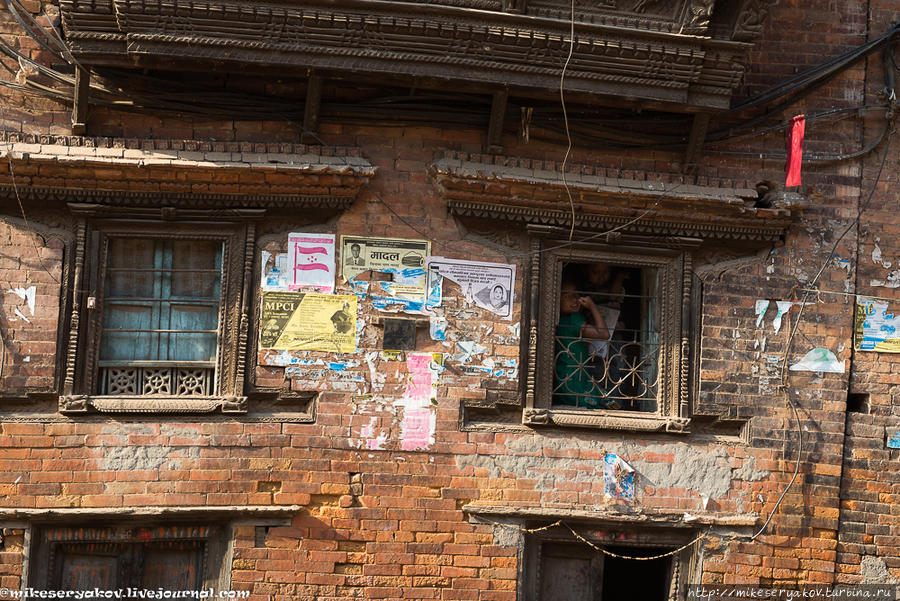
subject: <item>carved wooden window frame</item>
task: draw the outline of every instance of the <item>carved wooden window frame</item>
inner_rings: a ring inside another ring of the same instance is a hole
[[[75,247],[72,306],[65,374],[59,405],[62,413],[85,413],[93,411],[105,413],[246,413],[247,405],[244,387],[249,321],[249,288],[252,272],[253,243],[255,238],[255,224],[251,221],[242,223],[234,222],[170,221],[143,219],[97,219],[83,218],[78,223]],[[138,236],[158,239],[215,240],[223,243],[218,342],[215,372],[216,386],[210,396],[178,396],[104,395],[98,394],[97,362],[102,322],[103,267],[110,238],[125,236]]]
[[[233,535],[229,526],[221,523],[162,523],[126,523],[90,522],[73,526],[54,524],[36,526],[32,536],[32,547],[30,552],[29,579],[31,588],[46,590],[59,590],[62,565],[61,558],[67,550],[71,552],[116,557],[119,564],[118,573],[119,578],[135,569],[143,570],[140,559],[143,552],[155,546],[194,547],[198,552],[197,559],[202,589],[227,589],[230,582],[230,564],[225,560],[229,552],[229,542]],[[120,589],[124,598],[126,587],[141,589],[140,583],[126,582]],[[131,565],[127,566],[122,561],[134,560]]]
[[[656,527],[637,528],[633,526],[584,524],[578,530],[601,549],[608,546],[635,548],[635,555],[641,555],[637,550],[643,548],[661,548],[682,549],[670,555],[669,578],[667,600],[672,601],[683,598],[683,592],[697,572],[700,560],[696,545],[683,546],[697,535],[693,530]],[[528,533],[524,538],[523,560],[520,564],[519,584],[521,593],[519,597],[525,601],[547,601],[540,596],[542,576],[543,548],[546,544],[569,545],[574,554],[582,553],[585,557],[596,556],[598,562],[604,562],[605,556],[582,541],[577,539],[568,530],[556,528]],[[544,523],[537,524],[527,523],[528,528],[535,529],[545,527]],[[602,539],[594,538],[596,534],[602,535]]]
[[[530,272],[530,293],[526,312],[529,322],[529,333],[524,349],[527,366],[524,395],[523,423],[532,426],[546,425],[644,431],[686,432],[690,418],[690,381],[692,373],[693,285],[691,250],[700,240],[670,238],[625,241],[619,244],[577,242],[548,238],[533,238]],[[562,270],[564,263],[587,263],[602,262],[629,267],[656,269],[659,278],[660,350],[658,362],[659,376],[656,412],[646,412],[554,406],[551,399],[554,374],[553,351],[559,307]]]

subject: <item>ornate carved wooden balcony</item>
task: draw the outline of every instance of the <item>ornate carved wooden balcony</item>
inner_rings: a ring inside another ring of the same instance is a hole
[[[312,1],[280,0],[60,0],[65,34],[74,56],[86,65],[168,68],[192,69],[212,65],[296,68],[299,75],[309,68],[376,75],[426,77],[543,92],[559,89],[560,72],[570,49],[570,3],[566,0],[439,0],[432,2],[369,0]],[[568,91],[654,102],[679,110],[707,110],[727,107],[753,40],[759,35],[771,0],[575,0],[575,43],[564,83]]]

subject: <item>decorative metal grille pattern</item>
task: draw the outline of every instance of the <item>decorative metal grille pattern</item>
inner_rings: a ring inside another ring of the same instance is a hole
[[[660,344],[649,340],[659,340],[658,334],[644,332],[644,341],[626,341],[620,340],[600,341],[576,337],[555,336],[553,404],[557,406],[570,406],[597,409],[619,409],[645,411],[655,411],[659,378],[659,360]],[[633,332],[636,339],[641,332]]]
[[[212,396],[214,386],[214,368],[154,367],[103,367],[101,371],[101,395],[127,395],[150,396],[156,395],[175,396]]]

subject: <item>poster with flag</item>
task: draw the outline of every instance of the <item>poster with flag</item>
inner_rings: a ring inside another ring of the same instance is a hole
[[[328,234],[290,233],[288,239],[288,259],[290,264],[289,283],[288,290],[307,290],[331,295],[334,291],[335,271],[335,235]]]

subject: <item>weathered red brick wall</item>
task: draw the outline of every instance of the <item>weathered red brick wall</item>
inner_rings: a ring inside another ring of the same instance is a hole
[[[0,324],[6,358],[0,378],[3,418],[0,430],[0,507],[6,509],[272,505],[302,505],[289,526],[271,526],[258,547],[253,525],[235,528],[232,588],[254,591],[254,599],[409,598],[515,600],[521,537],[468,517],[461,508],[468,504],[586,511],[608,509],[603,493],[602,456],[612,451],[636,467],[640,483],[634,510],[643,515],[666,513],[674,524],[686,513],[716,516],[756,513],[766,519],[795,469],[798,425],[786,398],[798,406],[804,438],[800,474],[763,536],[749,542],[753,528],[733,529],[734,539],[718,531],[704,545],[701,579],[710,583],[780,584],[879,581],[900,577],[896,507],[898,452],[884,449],[884,429],[899,426],[892,355],[852,352],[853,293],[894,298],[894,288],[869,284],[900,264],[893,244],[897,228],[891,188],[898,171],[896,150],[891,151],[870,205],[829,257],[838,235],[853,221],[873,186],[885,148],[857,160],[805,163],[804,182],[811,204],[780,248],[704,282],[699,411],[750,422],[750,444],[733,435],[646,435],[562,430],[460,431],[460,401],[485,398],[485,387],[513,388],[515,381],[466,374],[450,359],[438,382],[435,442],[426,451],[401,451],[402,410],[397,407],[406,382],[406,364],[379,355],[375,310],[363,307],[362,350],[351,358],[309,352],[309,359],[356,361],[347,371],[324,373],[315,424],[258,422],[251,418],[63,418],[41,401],[21,402],[26,393],[56,391],[59,326],[67,317],[59,305],[64,253],[72,248],[66,220],[26,205],[32,233],[15,214],[0,224],[0,265],[3,305]],[[319,134],[327,144],[357,147],[379,172],[350,210],[316,231],[431,239],[433,255],[516,263],[520,298],[525,284],[527,248],[516,233],[471,231],[450,218],[426,170],[440,151],[482,152],[483,129],[363,126],[325,122]],[[780,2],[773,10],[739,96],[749,95],[877,36],[900,14],[897,2],[860,3],[854,2]],[[100,110],[93,110],[88,128],[112,147],[169,149],[198,140],[230,152],[226,144],[299,143],[299,129],[280,122],[215,122]],[[82,171],[34,161],[15,171],[20,184],[157,190],[232,192],[272,190],[286,183],[263,176],[153,168],[134,173],[93,166]],[[445,310],[451,321],[447,346],[420,336],[417,351],[454,353],[456,340],[471,340],[488,347],[482,358],[519,360],[519,338],[509,326],[520,321],[521,303],[511,322],[461,302],[452,288]],[[778,153],[784,149],[783,129],[711,149],[693,182],[782,180],[784,159],[727,155],[715,151]],[[787,111],[783,116],[875,103],[883,72],[881,59],[873,55]],[[68,108],[3,90],[0,127],[27,135],[68,134]],[[807,150],[823,154],[853,151],[878,135],[882,114],[872,111],[863,119],[835,116],[808,123]],[[657,151],[639,153],[576,148],[569,162],[678,177],[681,156]],[[0,586],[19,587],[24,543],[20,525],[11,525],[0,553]],[[785,355],[791,365],[816,346],[833,351],[849,373],[789,372],[783,387]],[[504,154],[560,162],[564,147],[506,136]],[[312,387],[304,374],[260,365],[255,372],[256,385]],[[0,30],[15,46],[41,56],[3,11]],[[275,251],[291,225],[268,222],[259,248]],[[871,415],[846,414],[847,390],[869,394]],[[13,292],[34,285],[35,313]],[[777,302],[805,300],[807,305],[793,305],[776,326]],[[817,284],[824,294],[803,295],[827,261]],[[0,159],[0,181],[10,182],[8,163]],[[882,262],[871,257],[878,242]],[[771,301],[759,315],[757,301]],[[21,415],[37,407],[39,418]],[[705,513],[701,494],[711,497]]]

